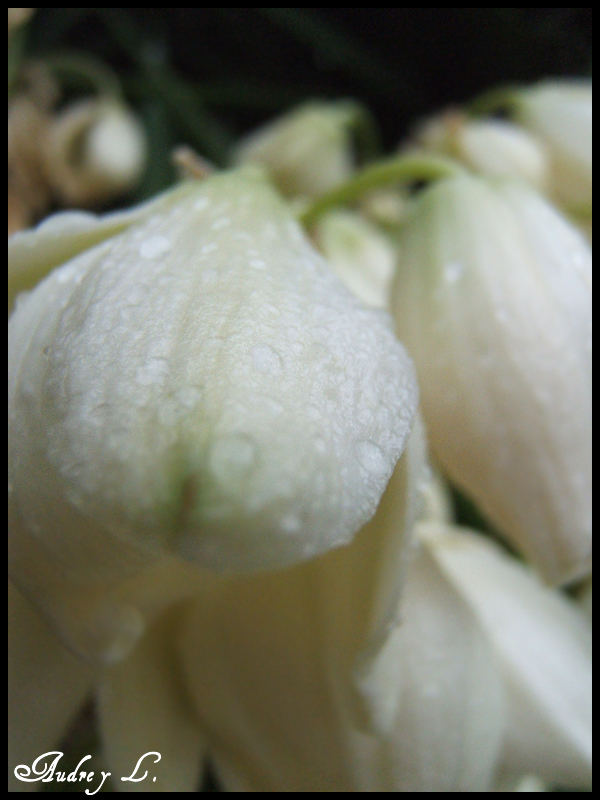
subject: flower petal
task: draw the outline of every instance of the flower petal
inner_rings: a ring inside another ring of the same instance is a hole
[[[569,207],[592,206],[592,81],[564,81],[544,81],[518,93],[516,117],[521,124],[537,136],[545,145],[550,153],[552,172],[552,188],[558,199]]]
[[[91,689],[94,673],[93,669],[67,651],[37,612],[13,585],[8,583],[8,635],[9,722],[8,727],[10,791],[34,791],[38,784],[18,781],[13,775],[13,769],[20,764],[30,765],[36,757],[56,747]]]
[[[350,127],[357,113],[357,105],[346,102],[310,102],[295,109],[251,134],[239,143],[234,155],[236,163],[264,164],[282,192],[288,196],[317,197],[349,177],[354,167]]]
[[[179,642],[188,684],[204,726],[215,763],[228,791],[353,791],[472,790],[485,788],[498,754],[503,722],[498,674],[483,633],[471,610],[434,565],[420,560],[409,574],[405,615],[397,629],[398,579],[404,575],[405,544],[401,547],[405,514],[399,484],[392,482],[373,521],[347,546],[289,570],[252,577],[223,580],[222,586],[192,605]],[[355,693],[362,696],[357,715]],[[394,721],[391,733],[385,719]]]
[[[551,206],[525,186],[466,177],[443,181],[423,193],[400,239],[402,258],[394,290],[394,307],[398,330],[416,363],[422,396],[422,407],[432,450],[450,477],[468,493],[495,524],[551,581],[564,582],[585,575],[590,568],[591,548],[591,253],[581,235]]]
[[[401,605],[401,621],[382,650],[370,674],[361,680],[362,690],[370,696],[378,728],[382,733],[375,760],[365,769],[369,777],[368,791],[439,792],[489,791],[499,755],[504,729],[504,700],[499,672],[483,629],[472,610],[425,548],[417,556],[410,570]]]
[[[367,305],[378,308],[387,308],[389,304],[389,288],[396,264],[396,253],[392,244],[378,228],[357,213],[344,211],[335,211],[328,214],[316,224],[314,234],[318,247],[328,260],[333,269],[349,289]]]
[[[497,652],[503,670],[508,702],[508,726],[503,758],[506,769],[516,775],[533,774],[551,784],[583,788],[591,782],[591,630],[583,614],[563,595],[542,585],[530,572],[487,540],[469,533],[431,525],[420,527],[436,560],[479,616]]]
[[[105,671],[98,692],[98,709],[104,751],[117,791],[170,792],[194,792],[199,788],[204,750],[204,741],[181,680],[173,647],[173,638],[177,627],[179,609],[176,607],[160,619],[147,633],[124,661]],[[117,778],[131,775],[134,767],[141,756],[148,753],[158,753],[161,757],[156,764],[149,755],[140,771],[148,770],[150,777],[140,782],[122,782]]]
[[[64,211],[47,218],[34,229],[16,232],[8,241],[8,307],[10,312],[19,293],[31,289],[52,270],[78,254],[106,239],[117,234],[144,217],[172,204],[178,196],[178,190],[166,193],[158,198],[126,211],[120,211],[100,216],[83,211]]]

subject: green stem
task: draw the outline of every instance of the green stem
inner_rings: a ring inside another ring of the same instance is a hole
[[[349,180],[319,198],[302,213],[300,221],[308,229],[324,214],[333,208],[350,203],[358,199],[373,189],[394,183],[416,181],[429,181],[464,174],[465,170],[453,161],[446,158],[428,155],[402,155],[377,162],[364,168]]]

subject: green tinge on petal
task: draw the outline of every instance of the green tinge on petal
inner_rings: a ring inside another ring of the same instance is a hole
[[[103,748],[117,791],[166,792],[193,792],[199,790],[205,745],[198,721],[193,713],[178,670],[173,644],[177,629],[179,609],[175,608],[160,619],[146,634],[126,660],[104,672],[98,691],[98,711]],[[141,782],[121,781],[121,777],[131,776],[140,756],[148,754],[139,768],[138,779],[147,771],[149,776]]]

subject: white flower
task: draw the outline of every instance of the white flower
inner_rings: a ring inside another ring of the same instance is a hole
[[[324,254],[332,268],[350,290],[366,304],[378,308],[387,308],[389,301],[389,290],[396,263],[396,251],[391,241],[373,224],[357,213],[346,211],[333,211],[323,217],[315,226],[314,237],[320,251]]]
[[[356,104],[345,102],[311,102],[294,109],[285,115],[246,137],[237,147],[234,156],[236,163],[253,163],[265,166],[281,191],[288,196],[316,197],[348,178],[354,170],[354,158],[352,150],[350,129],[357,112]]]
[[[548,182],[549,163],[544,146],[532,135],[518,126],[505,120],[489,119],[473,119],[456,112],[450,112],[429,120],[417,131],[416,142],[428,150],[444,153],[461,161],[475,171],[485,175],[497,177],[510,177],[523,180],[540,190],[544,189]]]
[[[65,108],[49,125],[43,151],[45,171],[52,188],[63,204],[79,206],[99,205],[133,188],[140,177],[146,161],[146,138],[142,125],[131,111],[117,101],[102,98],[84,100]]]
[[[423,411],[433,451],[451,478],[464,488],[514,544],[553,581],[565,581],[585,574],[591,563],[591,252],[581,236],[560,214],[526,186],[463,176],[443,181],[422,193],[400,236],[400,260],[392,301],[399,333],[415,360],[421,388]]]
[[[515,98],[515,119],[541,141],[548,151],[551,167],[551,190],[560,202],[573,211],[591,210],[592,200],[592,88],[591,81],[546,81],[517,92]]]

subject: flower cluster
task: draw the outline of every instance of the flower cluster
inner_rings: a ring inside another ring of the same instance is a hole
[[[141,207],[102,216],[66,211],[9,240],[9,504],[11,723],[9,767],[15,792],[33,787],[13,771],[55,748],[87,697],[94,695],[105,760],[113,775],[127,775],[142,753],[161,753],[155,781],[134,785],[140,791],[196,791],[206,757],[226,791],[525,791],[557,786],[584,789],[591,784],[590,624],[575,589],[591,596],[591,249],[582,228],[591,208],[589,113],[592,87],[550,84],[502,94],[511,122],[453,112],[428,121],[393,158],[360,168],[352,152],[352,126],[360,116],[353,104],[309,104],[239,144],[232,169],[182,183]],[[472,500],[505,543],[456,524],[448,481]]]
[[[41,61],[21,61],[18,36],[36,9],[8,9],[9,89],[8,120],[8,234],[24,229],[45,216],[53,206],[66,207],[99,208],[130,191],[139,181],[146,162],[146,134],[140,121],[124,100],[117,80],[106,66],[86,57],[51,57]],[[92,89],[78,99],[69,99],[63,78],[73,73],[86,84],[92,84]],[[15,62],[20,68],[10,69]]]

